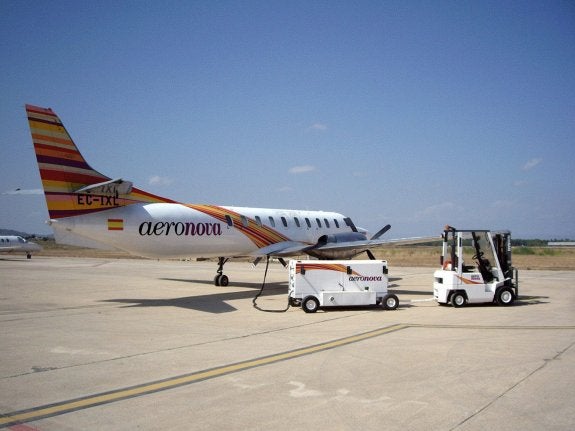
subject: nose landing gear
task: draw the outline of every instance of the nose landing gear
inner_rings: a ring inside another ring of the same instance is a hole
[[[217,274],[214,279],[214,282],[215,286],[224,286],[224,287],[229,285],[229,277],[224,274],[223,273],[223,269],[224,265],[229,259],[230,258],[220,257],[218,259],[218,265]]]

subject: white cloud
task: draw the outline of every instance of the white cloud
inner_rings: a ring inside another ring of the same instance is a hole
[[[301,174],[311,172],[316,170],[315,166],[307,165],[303,165],[299,166],[295,166],[289,169],[289,173],[294,174]]]
[[[309,128],[310,130],[325,131],[327,130],[327,125],[320,123],[313,123]]]
[[[462,208],[458,206],[452,202],[447,201],[433,205],[427,207],[415,213],[412,219],[416,221],[429,220],[443,220],[447,219],[455,214],[461,214]]]
[[[533,158],[528,161],[522,166],[522,170],[527,171],[532,169],[538,165],[542,162],[542,159],[540,158]]]
[[[155,175],[149,178],[148,184],[151,185],[167,186],[172,184],[172,182],[173,182],[171,178]]]
[[[279,192],[282,193],[288,193],[293,191],[293,188],[289,186],[284,186],[276,190]]]

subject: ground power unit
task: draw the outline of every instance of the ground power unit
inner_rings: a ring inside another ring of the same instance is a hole
[[[387,262],[383,260],[352,260],[332,261],[310,260],[289,260],[289,301],[291,306],[301,306],[305,312],[312,313],[323,307],[380,305],[386,309],[392,310],[398,307],[399,301],[396,295],[388,293],[388,273]]]

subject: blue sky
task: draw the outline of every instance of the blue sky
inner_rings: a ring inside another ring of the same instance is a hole
[[[446,223],[460,227],[507,228],[520,238],[575,238],[575,3],[568,1],[347,1],[139,1],[55,2],[3,0],[0,4],[0,53],[2,57],[0,80],[0,227],[48,234],[47,216],[24,109],[26,103],[50,107],[59,115],[91,166],[112,177],[123,177],[148,191],[185,202],[277,208],[320,209],[341,212],[372,232],[390,222],[389,238],[438,234]]]

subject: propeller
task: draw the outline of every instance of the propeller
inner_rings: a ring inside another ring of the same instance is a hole
[[[377,239],[387,232],[391,227],[391,226],[392,225],[388,224],[385,226],[374,235],[372,236],[371,240],[375,240]]]
[[[382,236],[384,234],[391,228],[391,224],[387,224],[374,235],[371,238],[371,240],[375,240]],[[370,260],[376,260],[376,259],[373,253],[368,249],[365,251],[368,256]]]

